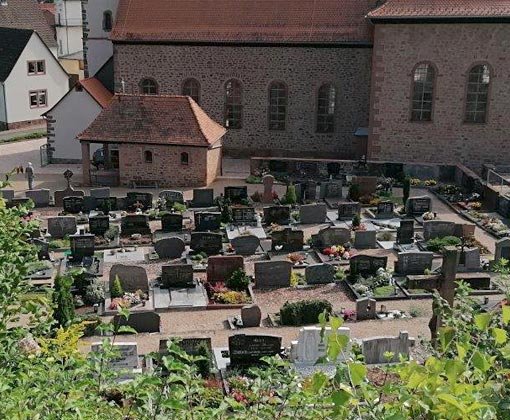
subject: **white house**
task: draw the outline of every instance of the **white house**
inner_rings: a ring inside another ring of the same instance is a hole
[[[84,13],[83,24],[83,38],[85,66],[85,77],[95,75],[98,71],[113,55],[113,45],[109,37],[113,27],[118,5],[118,0],[83,0],[83,9]]]
[[[13,129],[43,122],[42,114],[53,106],[65,95],[69,88],[68,75],[36,31],[24,29],[0,28],[0,129]]]
[[[76,136],[83,131],[94,121],[101,111],[110,101],[113,95],[103,85],[97,78],[90,78],[79,82],[52,108],[43,115],[46,117],[48,130],[48,139],[49,161],[52,163],[72,163],[81,161],[81,144],[76,140]],[[99,143],[96,148],[92,148],[91,153],[102,146]]]

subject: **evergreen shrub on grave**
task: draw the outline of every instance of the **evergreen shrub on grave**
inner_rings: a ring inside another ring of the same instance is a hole
[[[285,325],[298,326],[316,323],[319,318],[319,315],[325,312],[329,316],[332,312],[332,306],[330,302],[326,300],[320,300],[316,299],[314,300],[305,300],[291,303],[286,302],[280,310],[280,321],[281,325]]]

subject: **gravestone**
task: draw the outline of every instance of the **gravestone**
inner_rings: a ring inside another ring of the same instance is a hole
[[[427,196],[422,196],[418,197],[409,197],[405,205],[406,209],[406,213],[410,215],[421,215],[427,212],[430,212],[432,208],[432,199]]]
[[[291,228],[286,228],[282,230],[274,231],[271,233],[272,245],[272,250],[275,251],[277,246],[284,246],[280,251],[290,252],[294,252],[299,251],[303,249],[304,241],[304,232],[301,230],[294,230]]]
[[[91,188],[90,191],[90,196],[97,198],[109,198],[110,196],[110,187],[103,187],[99,188]]]
[[[38,260],[50,260],[49,249],[49,244],[47,241],[40,239],[36,238],[31,241],[33,245],[37,248],[38,256]]]
[[[184,197],[182,192],[180,191],[168,190],[164,190],[159,193],[159,198],[163,199],[166,201],[166,205],[168,208],[172,207],[174,203],[177,203],[184,204]]]
[[[376,309],[376,300],[368,297],[364,297],[356,300],[356,321],[376,319],[377,318]]]
[[[153,193],[132,192],[128,192],[127,195],[128,208],[136,208],[136,203],[140,203],[142,205],[144,210],[152,208],[153,197]]]
[[[350,275],[355,276],[360,275],[364,277],[372,275],[375,275],[378,269],[382,268],[386,269],[388,258],[387,256],[383,257],[372,256],[368,255],[356,255],[351,257],[349,261],[350,265]]]
[[[359,214],[361,210],[361,206],[359,202],[339,202],[338,205],[338,220],[353,220],[351,219],[355,216],[353,215],[359,215]]]
[[[324,328],[313,326],[308,326],[300,329],[297,340],[291,343],[291,360],[298,365],[314,365],[318,364],[320,359],[324,358],[327,354],[329,337],[332,333],[331,327]],[[347,336],[347,345],[338,355],[337,359],[331,362],[334,363],[348,359],[351,353],[350,334],[350,329],[346,327],[340,327],[334,332],[337,334]]]
[[[398,259],[395,263],[395,272],[400,275],[417,275],[424,274],[425,269],[431,270],[432,266],[433,256],[433,252],[405,251],[407,252],[398,252]]]
[[[465,223],[456,223],[455,225],[454,236],[461,238],[470,238],[474,236],[475,234],[476,225],[475,224]]]
[[[290,218],[291,206],[271,206],[263,208],[264,214],[264,220],[266,224],[275,224],[284,225],[290,223]]]
[[[136,292],[138,289],[148,293],[149,289],[148,277],[145,269],[141,266],[118,264],[114,264],[111,269],[109,275],[109,289],[111,290],[113,283],[117,275],[119,277],[122,288],[124,292]]]
[[[397,244],[412,244],[414,241],[414,219],[404,219],[400,221],[400,226],[397,230]]]
[[[390,201],[382,201],[377,204],[376,217],[381,218],[386,218],[393,217],[394,215],[394,203]]]
[[[81,261],[85,257],[91,257],[94,255],[95,247],[95,235],[91,234],[86,234],[82,235],[69,235],[71,254],[73,260],[77,261]]]
[[[249,224],[253,224],[255,221],[255,216],[256,212],[254,207],[244,206],[231,206],[232,214],[232,219],[234,224],[238,225]]]
[[[328,264],[315,264],[305,267],[305,278],[307,284],[326,284],[331,283],[335,281],[335,269],[332,265]]]
[[[198,208],[203,207],[210,207],[214,206],[214,190],[210,188],[208,189],[193,189],[192,207]]]
[[[90,233],[91,233],[98,236],[103,236],[106,231],[108,231],[110,225],[109,220],[109,216],[105,215],[99,215],[95,216],[89,217],[89,227]]]
[[[291,276],[293,264],[289,261],[263,261],[263,262],[254,262],[255,282],[255,287],[261,289],[290,287]]]
[[[377,190],[378,178],[373,176],[357,176],[353,178],[352,184],[358,184],[359,188],[360,196],[366,196],[370,195],[375,194]]]
[[[343,185],[341,181],[330,181],[328,182],[322,182],[320,190],[320,198],[327,199],[342,198],[343,194],[342,187],[343,189]]]
[[[32,202],[33,201],[29,198],[27,197],[20,197],[16,198],[16,197],[7,202],[7,208],[10,208],[23,206]]]
[[[2,189],[4,190],[0,190],[0,197],[1,197],[8,202],[12,200],[14,197],[14,190],[10,189]]]
[[[124,216],[121,220],[121,236],[129,236],[133,234],[150,235],[151,231],[149,224],[149,218],[147,215],[137,214],[131,214]]]
[[[155,251],[161,259],[171,258],[170,259],[180,258],[185,250],[185,242],[181,238],[175,237],[165,238],[159,240],[155,242],[154,247]]]
[[[226,282],[232,275],[235,271],[240,270],[244,270],[244,258],[241,256],[213,256],[208,258],[207,265],[207,282],[214,284],[218,282]]]
[[[182,214],[178,213],[164,213],[161,217],[162,232],[181,232],[183,225],[183,218]]]
[[[257,305],[253,304],[245,306],[241,309],[241,317],[242,323],[244,328],[255,327],[259,327],[262,317],[262,313],[260,307]]]
[[[91,196],[83,196],[83,211],[84,213],[88,213],[96,209],[96,198]]]
[[[200,231],[212,231],[219,230],[221,226],[221,212],[195,212],[194,214],[195,226],[195,230]]]
[[[320,230],[317,235],[312,235],[312,241],[315,247],[324,248],[339,245],[343,245],[351,241],[351,230],[346,228],[338,227],[327,227]]]
[[[25,192],[26,197],[29,198],[33,201],[36,208],[44,207],[48,207],[50,202],[50,190],[48,189],[37,189],[33,190],[29,190]]]
[[[131,371],[134,369],[138,369],[139,365],[138,355],[137,344],[136,342],[118,342],[112,344],[115,349],[115,352],[119,355],[114,358],[108,360],[108,364],[111,369],[116,370],[123,370],[125,369]],[[91,352],[100,352],[102,348],[103,344],[98,342],[91,345]]]
[[[327,207],[325,203],[319,203],[315,204],[302,205],[300,208],[300,223],[305,224],[318,224],[326,222],[327,212]]]
[[[495,244],[495,260],[496,262],[503,258],[509,261],[510,261],[510,238],[506,237],[508,238],[503,238],[496,241]]]
[[[282,338],[280,337],[267,335],[250,335],[238,334],[229,337],[229,346],[230,368],[244,367],[248,367],[260,364],[263,357],[270,357],[275,356],[280,353],[281,349]]]
[[[472,248],[465,248],[460,252],[459,261],[458,271],[464,272],[475,271],[479,271],[481,268],[480,254],[480,250],[477,246]]]
[[[310,180],[305,183],[304,190],[304,199],[310,201],[316,201],[317,199],[317,182]]]
[[[160,319],[160,315],[154,312],[150,311],[131,311],[127,320],[123,315],[118,314],[114,315],[112,323],[117,326],[128,326],[132,328],[138,332],[136,333],[159,333],[161,323]]]
[[[128,209],[128,201],[127,197],[117,197],[117,210],[122,211],[127,211]]]
[[[225,186],[224,189],[224,198],[229,200],[233,204],[241,204],[248,199],[247,186]]]
[[[62,204],[64,212],[73,214],[77,214],[84,211],[84,205],[83,207],[84,198],[82,197],[76,197],[71,196],[67,197],[64,197],[62,201],[64,202]]]
[[[162,288],[191,288],[195,287],[193,275],[193,264],[173,264],[171,265],[166,265],[162,266],[162,277],[161,275]]]
[[[102,211],[106,214],[110,212],[110,211],[114,211],[119,210],[117,197],[94,197],[95,201],[95,209]]]
[[[55,191],[54,196],[55,206],[58,207],[63,207],[63,198],[68,197],[75,196],[81,197],[85,196],[84,191],[78,190],[74,190],[73,188],[69,187],[63,190],[59,190]]]
[[[412,345],[414,345],[414,339],[409,337],[408,331],[401,331],[397,337],[376,337],[362,340],[362,351],[364,358],[364,362],[367,364],[376,364],[395,363],[400,360],[400,355],[407,357],[409,357],[409,350]],[[392,352],[394,357],[389,360],[386,357],[386,353]]]
[[[48,232],[52,238],[61,239],[68,235],[76,234],[77,229],[77,225],[75,216],[57,216],[55,217],[51,217],[47,219],[48,227]]]
[[[373,249],[377,247],[377,241],[376,237],[377,231],[373,230],[369,231],[363,231],[355,231],[354,236],[354,247],[357,249]]]
[[[265,203],[272,203],[274,199],[273,198],[273,187],[275,179],[272,175],[265,175],[262,179],[262,184],[263,182],[264,189],[262,197],[262,202]]]
[[[455,222],[444,221],[436,220],[432,220],[428,221],[424,221],[423,226],[423,234],[425,241],[432,239],[438,238],[442,238],[448,236],[453,236],[455,232]]]
[[[232,239],[230,242],[235,251],[237,255],[247,256],[254,255],[260,246],[260,240],[257,236],[253,235],[242,235]]]
[[[191,232],[191,242],[190,247],[197,253],[203,252],[209,255],[214,255],[220,253],[223,247],[222,242],[222,234],[218,233],[200,232]]]

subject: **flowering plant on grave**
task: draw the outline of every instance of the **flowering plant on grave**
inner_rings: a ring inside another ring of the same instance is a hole
[[[288,254],[287,258],[294,264],[303,262],[305,260],[305,256],[299,253],[290,253],[292,254]]]
[[[435,216],[433,212],[427,212],[425,213],[424,213],[422,217],[423,217],[423,220],[431,220],[435,219]]]
[[[474,210],[480,210],[482,207],[482,203],[478,201],[476,201],[469,204],[469,207]]]
[[[337,246],[328,247],[323,250],[323,254],[326,255],[336,257],[342,256],[344,254],[345,250],[346,249],[342,246],[339,245]]]

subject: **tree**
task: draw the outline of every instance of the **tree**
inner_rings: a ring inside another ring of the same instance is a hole
[[[405,207],[410,194],[411,183],[411,181],[410,177],[406,177],[403,181],[403,201]]]
[[[111,298],[118,298],[123,297],[124,293],[120,280],[120,278],[116,275],[112,284],[111,291],[110,289]]]
[[[53,302],[55,306],[53,316],[59,327],[67,328],[71,324],[75,316],[73,297],[71,293],[71,287],[73,283],[73,280],[71,276],[67,276],[57,275],[54,283]]]

